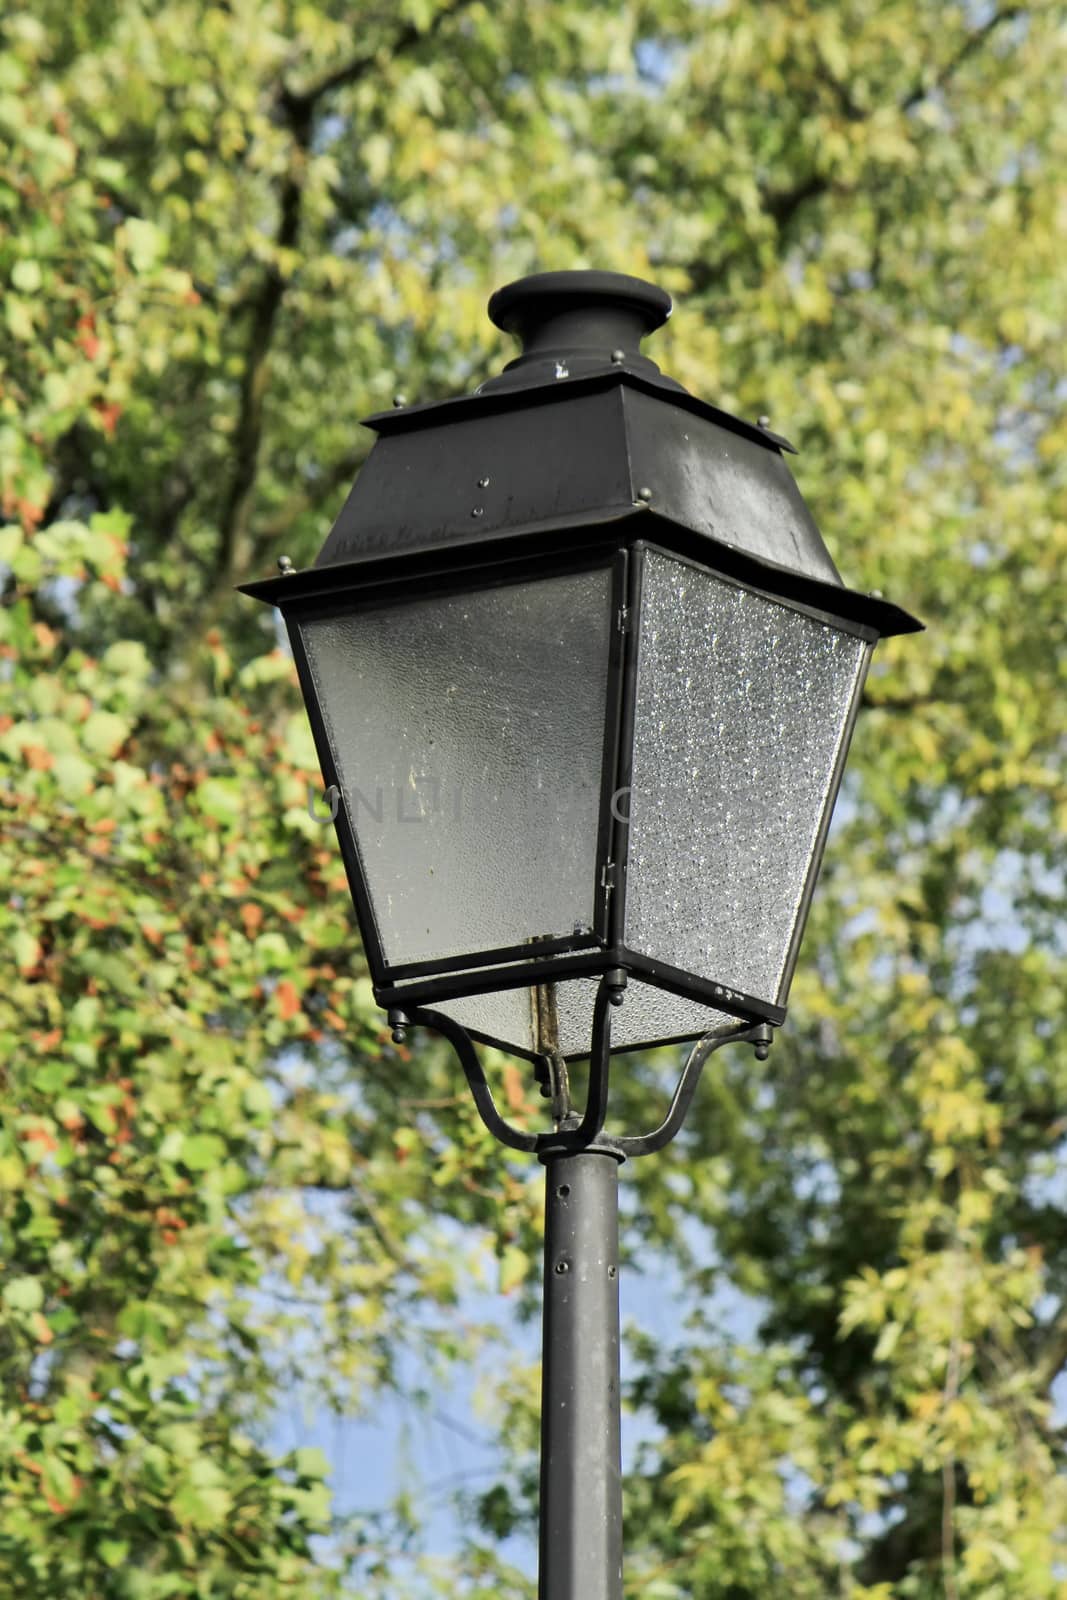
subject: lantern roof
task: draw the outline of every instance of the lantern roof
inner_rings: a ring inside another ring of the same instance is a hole
[[[354,583],[401,557],[412,570],[449,552],[458,566],[461,546],[474,559],[551,552],[592,538],[597,527],[630,538],[651,538],[748,581],[871,626],[881,635],[915,631],[922,625],[894,604],[846,589],[783,456],[795,448],[764,423],[743,420],[689,393],[640,351],[641,339],[668,320],[672,302],[664,290],[634,277],[610,272],[553,272],[533,275],[500,288],[489,301],[490,319],[522,340],[522,353],[472,394],[381,411],[365,420],[378,437],[311,571],[244,586],[245,592],[271,602],[317,592],[349,576]]]

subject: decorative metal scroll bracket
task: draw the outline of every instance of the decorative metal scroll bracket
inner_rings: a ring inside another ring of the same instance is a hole
[[[588,1091],[582,1117],[570,1111],[552,1131],[533,1133],[516,1128],[500,1114],[471,1037],[461,1025],[439,1011],[420,1008],[407,1012],[393,1008],[388,1014],[395,1041],[402,1042],[409,1025],[429,1027],[448,1040],[456,1053],[483,1124],[500,1143],[512,1149],[534,1154],[575,1153],[593,1148],[614,1154],[620,1159],[650,1154],[666,1146],[680,1132],[698,1086],[705,1063],[716,1050],[729,1043],[751,1043],[759,1060],[767,1059],[774,1031],[767,1023],[745,1025],[701,1038],[694,1046],[682,1070],[665,1117],[655,1129],[645,1135],[602,1137],[607,1114],[610,1082],[611,1008],[622,1003],[627,974],[620,969],[603,974],[594,1003]]]

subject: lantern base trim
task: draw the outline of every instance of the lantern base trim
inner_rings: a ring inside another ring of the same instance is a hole
[[[749,1028],[761,1022],[780,1027],[786,1018],[786,1008],[738,990],[722,982],[701,978],[618,943],[562,952],[558,955],[518,961],[499,967],[473,969],[441,974],[400,984],[391,982],[374,987],[375,1002],[389,1013],[395,1008],[411,1016],[414,1008],[490,992],[564,982],[577,978],[592,978],[621,967],[635,978],[683,998],[735,1016]]]
[[[665,1117],[650,1133],[642,1135],[603,1136],[610,1093],[611,1009],[623,1001],[627,972],[617,968],[602,975],[594,1003],[589,1082],[585,1107],[581,1117],[572,1109],[560,1061],[542,1062],[543,1080],[549,1090],[558,1124],[553,1130],[536,1133],[517,1128],[500,1113],[470,1033],[454,1019],[438,1011],[421,1008],[406,1010],[394,1005],[388,1013],[394,1040],[402,1042],[409,1026],[426,1026],[449,1041],[459,1062],[483,1124],[497,1141],[509,1148],[542,1157],[596,1150],[623,1160],[653,1153],[670,1143],[681,1130],[708,1058],[727,1043],[751,1043],[759,1060],[766,1060],[774,1033],[768,1022],[747,1023],[699,1039],[687,1058]]]

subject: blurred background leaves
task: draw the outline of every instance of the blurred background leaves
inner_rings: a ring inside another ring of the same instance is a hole
[[[388,6],[272,0],[34,0],[0,20],[0,651],[4,989],[0,999],[0,1589],[27,1599],[531,1594],[495,1543],[533,1515],[536,1385],[472,1313],[470,1291],[494,1257],[519,1315],[537,1304],[538,1174],[506,1161],[474,1124],[446,1052],[393,1046],[373,1006],[332,838],[306,812],[314,763],[291,668],[266,614],[232,595],[234,583],[313,556],[369,446],[358,420],[402,392],[420,401],[473,386],[509,353],[483,316],[490,290],[531,269],[596,266],[654,277],[677,297],[655,359],[695,392],[782,429],[801,447],[797,474],[847,579],[914,608],[930,631],[879,651],[784,1034],[766,1065],[720,1057],[681,1144],[624,1174],[631,1268],[680,1285],[675,1338],[632,1332],[630,1399],[646,1438],[628,1478],[628,1580],[633,1594],[664,1599],[789,1595],[1013,1600],[1064,1592],[1064,1418],[1054,1388],[1067,1356],[1063,873],[1064,785],[1067,132],[1064,7],[921,0],[630,0],[396,0]],[[337,1513],[316,1451],[272,1452],[270,1418],[281,1393],[356,1416],[404,1378],[407,1347],[432,1374],[486,1362],[509,1471],[478,1497],[449,1557],[426,1555],[417,1500],[385,1520]],[[620,1073],[626,1114],[662,1089],[664,1061]],[[715,1314],[724,1294],[746,1307],[753,1337],[739,1341]]]

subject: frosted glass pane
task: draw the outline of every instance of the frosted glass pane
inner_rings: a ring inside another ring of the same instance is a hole
[[[387,960],[395,964],[444,958],[587,931],[592,927],[611,614],[610,571],[606,569],[429,598],[300,625],[305,647]]]
[[[866,641],[654,552],[647,557],[639,630],[625,943],[635,951],[774,1004],[780,1002],[784,969],[822,818],[832,799],[833,775],[851,704],[861,685]]]
[[[650,1045],[672,1039],[695,1038],[724,1026],[739,1026],[741,1020],[632,979],[628,984],[622,1006],[611,1012],[612,1049]],[[595,980],[578,980],[556,986],[561,1046],[566,1056],[587,1055],[591,1047],[592,1015],[597,984]]]
[[[533,1011],[533,995],[530,989],[522,988],[472,996],[435,1003],[434,1008],[451,1017],[470,1031],[506,1050],[511,1049],[530,1054],[536,1050]]]
[[[695,1038],[722,1027],[739,1025],[737,1019],[631,979],[621,1007],[611,1010],[612,1049],[637,1047],[674,1039]],[[534,995],[530,988],[469,997],[440,1003],[435,1007],[476,1033],[505,1047],[531,1053],[540,1047],[534,1025]],[[560,1047],[567,1057],[587,1055],[591,1047],[592,1015],[598,979],[577,979],[555,985]]]

